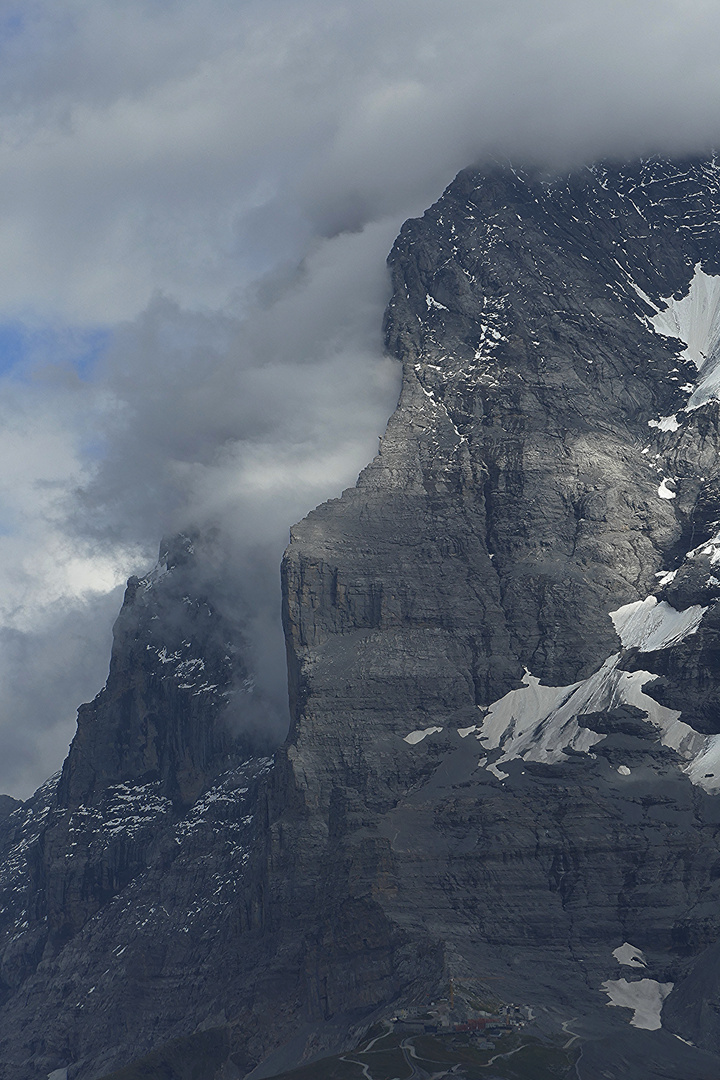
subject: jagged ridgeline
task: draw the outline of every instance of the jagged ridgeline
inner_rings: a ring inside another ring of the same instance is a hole
[[[5,1080],[148,1080],[236,1080],[275,1076],[387,1080],[404,1075],[599,1080],[715,1080],[720,1073],[720,434],[720,171],[714,161],[648,162],[550,177],[504,166],[463,171],[423,218],[406,222],[389,258],[394,290],[385,320],[388,349],[403,363],[402,393],[377,455],[350,489],[296,525],[283,563],[282,584],[292,723],[288,739],[273,755],[253,741],[241,716],[253,710],[252,642],[204,578],[190,543],[180,540],[148,577],[131,581],[118,623],[108,685],[79,715],[78,731],[62,772],[24,805],[2,804],[0,1076]]]

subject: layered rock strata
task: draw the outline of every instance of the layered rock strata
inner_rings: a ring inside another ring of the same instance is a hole
[[[376,870],[362,885],[387,918],[413,942],[442,943],[447,966],[542,1008],[583,1011],[610,1064],[621,1042],[633,1043],[632,1013],[605,1009],[624,973],[611,954],[626,941],[643,950],[650,982],[681,987],[693,957],[712,947],[720,931],[717,876],[720,777],[717,642],[718,417],[714,378],[718,341],[720,201],[716,163],[676,165],[651,161],[632,168],[599,167],[557,180],[501,168],[461,174],[423,219],[406,223],[390,256],[394,295],[385,318],[388,346],[403,362],[403,390],[378,456],[342,499],[319,508],[294,530],[285,562],[286,619],[295,725],[287,757],[306,812],[332,836],[340,806],[347,876],[363,851],[376,852]],[[691,1052],[665,1034],[668,1077],[702,1067],[672,1060]],[[696,1021],[689,1039],[709,1047],[718,1037]],[[610,1022],[620,1029],[612,1053],[601,1032]]]

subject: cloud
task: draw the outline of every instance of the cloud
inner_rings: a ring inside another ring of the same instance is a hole
[[[38,307],[76,321],[112,322],[138,314],[158,289],[185,305],[219,307],[275,258],[299,258],[310,236],[421,209],[462,166],[490,151],[566,162],[607,154],[689,150],[718,140],[720,91],[714,47],[720,19],[716,4],[673,0],[590,3],[579,0],[446,0],[442,7],[428,0],[367,0],[363,4],[309,0],[174,2],[38,0],[0,46],[0,206],[0,298],[6,312]],[[5,3],[6,24],[15,8]]]
[[[0,583],[8,582],[0,610],[0,683],[0,733],[7,752],[0,762],[0,786],[24,795],[46,775],[48,759],[59,765],[72,733],[75,706],[99,690],[108,668],[110,618],[107,595],[126,576],[152,564],[161,534],[190,527],[221,529],[213,555],[226,573],[223,601],[249,613],[249,636],[255,644],[259,686],[268,701],[266,720],[280,738],[287,724],[283,643],[279,621],[279,564],[291,524],[319,502],[342,491],[369,459],[398,394],[398,366],[382,352],[380,316],[389,293],[382,265],[397,228],[395,221],[380,221],[360,231],[317,240],[300,266],[258,281],[248,313],[188,311],[167,297],[156,297],[138,317],[117,327],[102,358],[81,378],[71,368],[32,368],[33,381],[6,378],[8,427],[0,431],[0,516],[4,510],[8,532],[0,538]]]
[[[383,353],[379,325],[388,290],[383,261],[402,222],[434,200],[460,167],[496,154],[562,169],[597,157],[702,151],[720,141],[720,71],[715,57],[720,11],[710,0],[444,0],[205,0],[37,0],[23,4],[0,0],[0,366],[0,676],[0,787],[25,794],[59,759],[72,733],[74,706],[100,688],[107,666],[107,630],[120,579],[147,566],[162,534],[190,523],[218,522],[254,615],[268,685],[282,683],[282,646],[277,629],[277,565],[290,523],[349,484],[372,453],[397,394],[397,371]]]

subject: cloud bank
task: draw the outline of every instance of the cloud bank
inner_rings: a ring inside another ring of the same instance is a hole
[[[432,203],[459,168],[496,154],[562,169],[594,158],[700,152],[720,142],[720,70],[716,57],[720,10],[711,0],[505,0],[354,0],[56,0],[0,1],[0,747],[0,789],[24,796],[60,763],[73,732],[75,707],[99,689],[107,669],[110,627],[124,577],[151,564],[161,535],[191,523],[219,522],[255,610],[268,682],[281,679],[276,571],[289,526],[320,500],[338,494],[371,456],[396,398],[398,372],[383,354],[379,328],[387,293],[384,259],[403,220]]]

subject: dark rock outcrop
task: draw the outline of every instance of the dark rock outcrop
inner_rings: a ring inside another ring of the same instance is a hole
[[[91,704],[82,706],[78,715],[78,729],[60,777],[58,792],[59,805],[72,809],[93,803],[111,787],[129,779],[158,786],[159,794],[181,808],[191,806],[207,785],[208,779],[224,769],[237,749],[228,715],[239,693],[248,692],[252,685],[242,634],[237,625],[229,625],[204,592],[198,593],[199,584],[192,539],[183,536],[162,544],[157,568],[145,579],[129,578],[122,610],[114,627],[114,645],[106,687]]]

